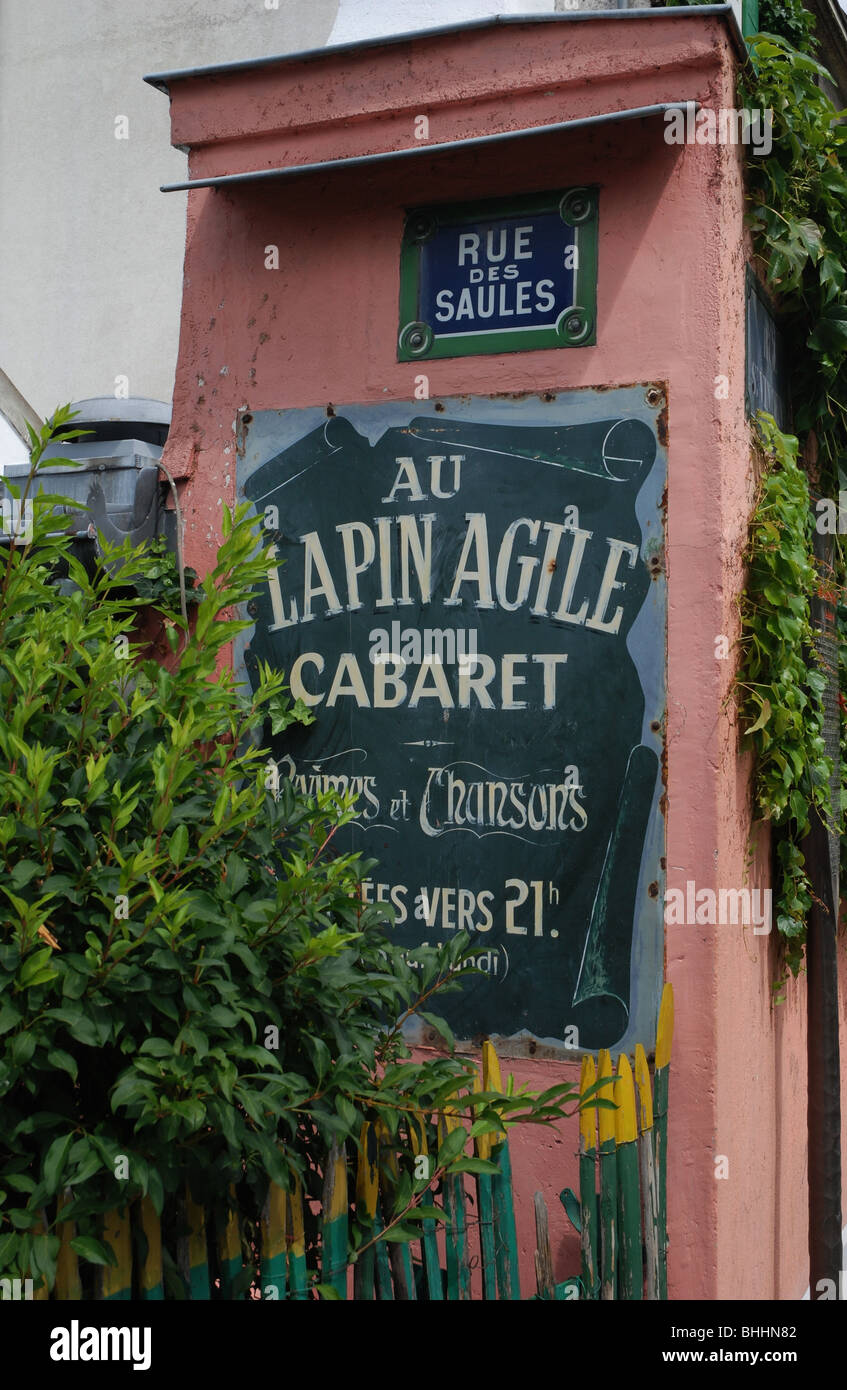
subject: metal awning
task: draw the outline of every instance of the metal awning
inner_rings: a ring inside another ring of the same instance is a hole
[[[458,152],[548,135],[569,132],[632,120],[661,116],[670,111],[691,109],[696,113],[701,107],[693,99],[644,106],[514,130],[400,149],[310,163],[207,177],[161,186],[161,192],[181,191],[210,187],[224,187],[267,180],[283,180],[325,171],[373,166],[436,155],[442,152]]]

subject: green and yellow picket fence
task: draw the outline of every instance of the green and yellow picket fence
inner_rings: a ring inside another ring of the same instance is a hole
[[[187,1188],[179,1202],[166,1202],[160,1217],[149,1197],[108,1212],[98,1233],[116,1258],[113,1266],[95,1266],[76,1255],[74,1222],[61,1222],[62,1197],[54,1217],[61,1242],[51,1299],[133,1300],[258,1298],[295,1301],[315,1297],[366,1300],[467,1300],[474,1296],[496,1299],[520,1299],[517,1246],[508,1140],[504,1134],[476,1136],[475,1155],[496,1165],[498,1172],[444,1175],[441,1194],[443,1221],[424,1215],[418,1240],[407,1243],[388,1239],[402,1153],[428,1162],[425,1117],[409,1116],[399,1134],[392,1138],[378,1125],[364,1124],[356,1151],[349,1155],[344,1144],[333,1143],[324,1160],[319,1195],[307,1195],[296,1181],[289,1192],[272,1183],[261,1211],[252,1209],[249,1198],[230,1189],[230,1201],[209,1209],[195,1201]],[[493,1046],[486,1042],[474,1089],[503,1092],[499,1063]],[[427,1117],[440,1145],[460,1121],[449,1108],[438,1116]],[[356,1260],[351,1259],[350,1224],[354,1220],[360,1229]],[[47,1297],[42,1280],[35,1297]],[[478,1268],[478,1290],[471,1275]]]
[[[405,1243],[388,1239],[401,1153],[418,1161],[427,1156],[426,1124],[410,1116],[400,1134],[391,1138],[377,1126],[364,1125],[355,1154],[334,1142],[325,1157],[320,1194],[306,1195],[296,1181],[289,1192],[272,1183],[261,1211],[231,1189],[229,1202],[210,1207],[195,1202],[189,1190],[158,1214],[149,1196],[106,1214],[101,1235],[116,1257],[113,1266],[96,1266],[77,1257],[73,1221],[61,1222],[61,1197],[53,1230],[61,1237],[52,1300],[266,1299],[299,1301],[318,1296],[338,1299],[419,1301],[516,1300],[521,1298],[509,1141],[504,1133],[476,1136],[475,1155],[496,1164],[497,1172],[445,1175],[440,1192],[442,1219],[423,1215],[419,1238]],[[536,1297],[566,1299],[666,1297],[666,1148],[668,1081],[673,1014],[671,987],[666,986],[660,1015],[652,1084],[644,1048],[635,1048],[635,1076],[623,1053],[613,1074],[609,1053],[583,1059],[580,1094],[601,1083],[580,1112],[579,1198],[568,1188],[560,1196],[581,1241],[581,1272],[559,1284],[554,1284],[543,1196],[536,1193]],[[499,1064],[494,1047],[486,1041],[474,1089],[503,1092]],[[460,1121],[449,1109],[430,1119],[441,1143]],[[351,1260],[351,1221],[359,1228],[357,1256]],[[597,1096],[608,1096],[617,1108],[596,1105]],[[48,1297],[42,1279],[34,1297]],[[437,1205],[431,1191],[425,1202]]]
[[[540,1296],[573,1298],[575,1285],[584,1300],[662,1300],[667,1298],[667,1134],[668,1088],[674,1015],[672,986],[665,984],[658,1022],[652,1083],[645,1050],[641,1044],[636,1045],[634,1073],[628,1057],[622,1052],[614,1072],[609,1051],[601,1051],[596,1062],[589,1055],[582,1062],[580,1093],[613,1100],[615,1109],[583,1101],[580,1111],[579,1197],[569,1188],[559,1194],[571,1223],[580,1235],[581,1267],[579,1279],[553,1287],[544,1242],[548,1217],[536,1193],[537,1249],[536,1264]]]

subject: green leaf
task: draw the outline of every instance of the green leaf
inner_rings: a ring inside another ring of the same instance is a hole
[[[24,859],[16,862],[13,866],[9,875],[10,881],[15,890],[23,890],[35,877],[44,875],[44,867],[42,863],[28,859]]]
[[[438,1015],[420,1010],[418,1015],[438,1032],[444,1039],[447,1045],[451,1050],[455,1050],[455,1040],[452,1031],[446,1021]]]
[[[34,1030],[22,1032],[13,1036],[10,1043],[10,1054],[14,1067],[23,1068],[31,1059],[34,1053],[36,1045],[36,1034]]]
[[[412,1240],[416,1240],[420,1238],[420,1232],[415,1228],[399,1222],[397,1225],[391,1227],[380,1233],[379,1240],[383,1240],[391,1243],[406,1243]]]
[[[574,1192],[569,1188],[565,1188],[560,1194],[560,1199],[571,1224],[579,1234],[582,1228],[581,1209],[580,1203]]]
[[[14,1232],[7,1232],[4,1234],[0,1235],[0,1274],[12,1267],[13,1260],[21,1238]]]
[[[55,1139],[50,1146],[45,1156],[42,1171],[42,1176],[48,1195],[53,1196],[59,1191],[69,1149],[74,1139],[73,1132]]]
[[[330,1067],[331,1055],[328,1047],[322,1038],[307,1034],[303,1039],[314,1064],[318,1081],[322,1081]]]
[[[51,947],[46,946],[30,953],[23,962],[18,976],[21,987],[27,989],[49,981],[56,977],[57,972],[52,962],[53,951]]]
[[[408,1211],[404,1220],[434,1220],[447,1221],[446,1213],[440,1208],[432,1204],[416,1206]]]
[[[92,1147],[86,1144],[86,1148],[79,1155],[75,1155],[74,1161],[77,1165],[69,1176],[69,1185],[73,1188],[82,1187],[86,1181],[104,1167],[102,1156]]]
[[[23,1016],[20,1010],[9,1001],[0,1006],[0,1037],[18,1024]]]
[[[5,1178],[6,1184],[14,1190],[30,1194],[35,1191],[36,1183],[34,1179],[27,1174],[19,1173],[8,1173]]]
[[[226,880],[229,891],[233,897],[237,895],[249,880],[250,871],[245,860],[230,852],[226,858]]]
[[[169,839],[168,850],[171,861],[177,867],[181,865],[188,849],[189,840],[188,827],[182,822],[176,828]]]
[[[498,1165],[490,1161],[475,1157],[463,1157],[451,1162],[449,1169],[451,1174],[465,1172],[477,1174],[497,1174],[501,1171]]]
[[[463,1127],[459,1126],[449,1133],[439,1148],[436,1163],[436,1167],[440,1169],[450,1163],[462,1153],[469,1137]]]
[[[27,1231],[32,1229],[40,1223],[41,1217],[39,1213],[19,1208],[9,1208],[5,1214],[15,1227],[19,1230]]]
[[[49,1288],[53,1286],[56,1275],[56,1261],[62,1243],[57,1235],[42,1234],[33,1236],[30,1257],[30,1270],[35,1279],[43,1275]]]
[[[88,1262],[101,1266],[117,1267],[117,1260],[110,1246],[92,1237],[83,1235],[72,1238],[70,1242],[71,1249],[82,1258]]]
[[[807,345],[812,351],[828,354],[835,352],[843,352],[847,346],[847,307],[839,304],[830,304],[825,307],[818,322],[808,338]]]
[[[336,1096],[336,1110],[348,1133],[353,1133],[357,1131],[360,1121],[356,1110],[352,1103],[343,1095]]]
[[[757,720],[744,731],[746,736],[758,731],[765,727],[771,716],[771,705],[769,699],[763,699],[761,707],[761,712]]]

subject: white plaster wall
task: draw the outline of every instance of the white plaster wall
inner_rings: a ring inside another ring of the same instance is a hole
[[[249,58],[324,45],[335,20],[338,0],[279,0],[277,9],[257,0],[0,0],[0,365],[42,416],[67,400],[114,393],[116,376],[127,375],[131,394],[171,399],[180,309],[185,228],[185,194],[160,194],[158,185],[185,177],[185,155],[170,148],[168,98],[141,81],[145,73]],[[115,116],[129,117],[129,139],[115,139]]]
[[[556,0],[340,0],[338,15],[328,42],[339,43],[441,26],[498,15],[549,13],[565,8],[562,2],[557,7]]]
[[[649,7],[651,0],[340,0],[337,17],[329,41],[334,44],[447,25],[499,15],[541,14],[564,13],[575,10],[593,10]]]

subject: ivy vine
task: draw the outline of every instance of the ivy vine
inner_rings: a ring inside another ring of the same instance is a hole
[[[813,14],[802,5],[802,0],[759,0],[759,28],[766,33],[779,36],[789,41],[794,48],[804,53],[812,53],[818,48],[818,42],[815,32],[815,20]]]
[[[748,585],[741,604],[741,657],[737,685],[742,724],[755,756],[754,802],[757,812],[775,827],[778,862],[775,918],[785,941],[785,966],[794,975],[801,967],[812,892],[801,847],[813,811],[841,831],[842,863],[847,862],[842,805],[833,807],[823,735],[825,676],[814,653],[810,603],[823,582],[814,558],[814,517],[810,509],[809,477],[798,462],[799,436],[806,436],[817,459],[815,484],[822,494],[832,498],[845,483],[847,452],[847,305],[843,302],[847,256],[847,178],[841,157],[847,134],[839,113],[819,83],[830,76],[814,56],[813,16],[799,2],[762,4],[761,19],[779,30],[749,38],[750,62],[739,78],[739,100],[750,109],[773,109],[772,153],[751,159],[748,168],[748,221],[766,281],[774,297],[792,368],[791,391],[797,437],[780,432],[771,417],[760,415],[758,440],[764,465],[748,543]],[[847,618],[844,551],[836,535],[834,575],[823,580],[838,609],[840,690],[847,684]],[[847,727],[842,696],[842,787],[847,763]]]
[[[757,252],[766,266],[766,281],[775,294],[793,368],[791,385],[795,428],[801,436],[814,429],[821,452],[822,482],[836,486],[838,464],[847,443],[847,307],[843,299],[847,253],[847,178],[841,159],[847,128],[838,123],[840,114],[818,83],[829,75],[818,61],[779,37],[760,35],[750,40],[751,65],[740,77],[739,98],[749,109],[773,109],[773,146],[769,155],[752,157],[748,166],[749,223]]]
[[[777,828],[778,884],[775,919],[786,941],[785,961],[793,974],[802,962],[806,918],[812,902],[812,892],[799,843],[809,830],[813,806],[828,821],[832,815],[829,786],[832,764],[825,754],[823,696],[827,678],[810,660],[814,639],[810,604],[820,582],[813,555],[813,528],[808,479],[797,460],[797,439],[780,432],[771,416],[760,415],[759,432],[762,472],[747,548],[748,584],[741,599],[742,655],[737,685],[742,723],[755,756],[754,803],[757,814]]]

